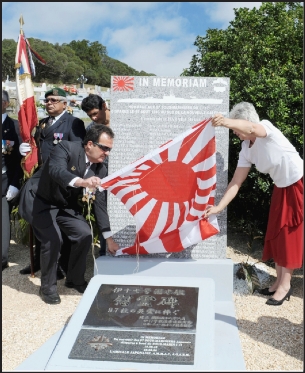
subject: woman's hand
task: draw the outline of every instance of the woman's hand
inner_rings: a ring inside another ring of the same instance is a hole
[[[224,119],[225,119],[223,115],[221,114],[215,114],[213,118],[212,119],[212,125],[215,126],[213,127],[224,126]]]
[[[204,213],[204,217],[207,218],[211,215],[213,214],[217,214],[222,211],[221,210],[218,206],[214,206],[208,205]]]

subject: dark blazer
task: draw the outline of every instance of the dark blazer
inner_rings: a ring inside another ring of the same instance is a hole
[[[82,213],[82,203],[79,202],[83,194],[83,187],[78,188],[70,187],[69,184],[75,177],[79,177],[83,178],[86,169],[84,148],[80,142],[63,141],[58,144],[45,163],[28,181],[20,193],[19,214],[32,225],[38,228],[46,228],[54,222],[58,209],[64,210],[71,215],[82,220],[86,220]],[[97,191],[95,195],[95,199],[93,203],[93,209],[97,225],[100,232],[110,231],[110,227],[105,198],[105,193]],[[103,163],[92,164],[85,178],[96,175],[100,178],[104,178],[107,174],[107,170]],[[50,210],[49,219],[41,219],[40,214],[46,210]]]
[[[2,174],[2,196],[6,195],[9,184],[20,190],[20,182],[23,175],[23,171],[21,167],[21,161],[22,157],[19,151],[19,138],[16,130],[19,126],[18,120],[13,120],[8,115],[2,125],[2,140],[9,140],[14,142],[12,148],[11,154],[6,154],[2,153],[2,168],[5,167],[6,168],[6,172]]]
[[[49,118],[49,116],[39,121],[39,126],[36,126],[34,136],[36,143],[39,149],[39,165],[45,163],[52,150],[58,145],[54,143],[54,133],[60,133],[63,135],[62,140],[77,141],[82,141],[86,134],[86,130],[83,121],[73,116],[66,111],[54,124],[47,129],[43,129]]]

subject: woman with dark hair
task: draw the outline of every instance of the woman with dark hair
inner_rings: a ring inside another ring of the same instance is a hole
[[[275,184],[272,195],[262,260],[266,261],[270,259],[274,259],[277,276],[276,280],[269,288],[261,289],[260,294],[274,296],[267,300],[266,305],[281,305],[285,300],[289,300],[292,293],[291,278],[294,269],[302,267],[303,259],[303,161],[294,147],[284,135],[272,123],[267,120],[260,121],[257,113],[252,103],[242,102],[233,107],[228,118],[216,113],[212,120],[213,127],[222,126],[230,129],[243,141],[236,170],[231,181],[228,186],[223,197],[217,206],[210,206],[206,209],[205,217],[219,213],[232,201],[248,174],[253,163],[258,171],[269,174]]]

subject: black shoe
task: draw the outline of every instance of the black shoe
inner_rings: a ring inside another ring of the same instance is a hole
[[[9,267],[8,263],[6,262],[4,263],[2,263],[2,271],[7,268]]]
[[[31,265],[29,265],[19,271],[20,274],[31,274]],[[40,270],[40,264],[35,263],[34,266],[34,273],[35,273]]]
[[[54,293],[49,295],[44,294],[40,287],[39,292],[39,294],[43,301],[48,304],[58,304],[62,301],[61,300],[59,296],[58,293]]]
[[[266,302],[266,304],[276,306],[282,305],[282,304],[285,300],[289,301],[290,299],[290,297],[292,293],[292,288],[291,286],[289,290],[282,300],[276,300],[273,298],[269,298]]]
[[[268,286],[267,288],[261,289],[258,290],[259,293],[263,295],[269,296],[274,295],[275,291],[270,292]]]
[[[64,285],[69,288],[73,288],[77,290],[79,292],[83,294],[86,289],[88,284],[85,280],[85,283],[82,285],[76,285],[71,282],[70,282],[66,280]]]

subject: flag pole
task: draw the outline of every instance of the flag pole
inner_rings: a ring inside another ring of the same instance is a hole
[[[35,277],[34,266],[34,260],[33,241],[33,230],[31,225],[29,225],[29,237],[30,255],[30,261],[31,273],[31,277],[33,278]],[[24,24],[24,22],[22,14],[21,15],[19,20],[20,26],[20,35],[24,35],[22,27]]]
[[[24,23],[24,22],[23,18],[22,13],[19,20],[20,26],[20,34],[22,34],[23,36],[23,31],[22,27]]]

